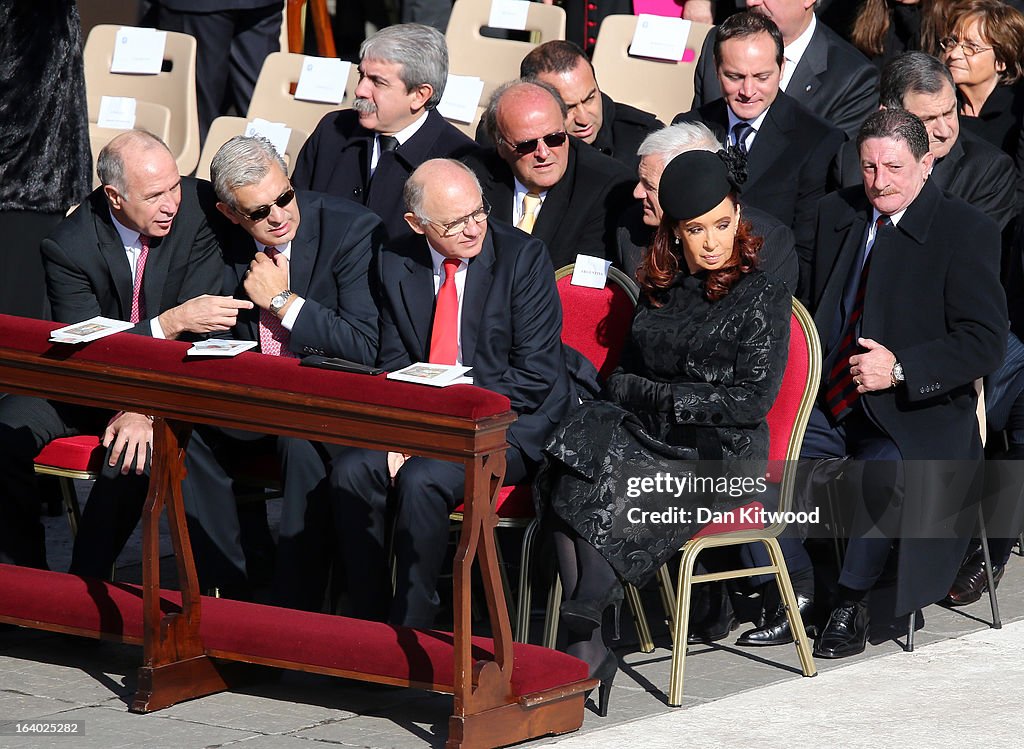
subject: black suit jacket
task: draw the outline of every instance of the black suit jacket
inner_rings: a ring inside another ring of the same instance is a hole
[[[844,139],[843,133],[807,110],[782,92],[778,93],[754,139],[747,158],[747,180],[741,187],[742,203],[765,211],[793,229],[798,253],[808,254],[813,246],[815,204],[826,193],[826,184],[831,163]],[[699,121],[708,126],[723,142],[727,142],[728,108],[725,99],[719,99],[685,114],[679,115],[672,122]]]
[[[950,194],[967,202],[991,218],[1002,231],[1016,214],[1016,174],[1013,162],[1009,156],[977,136],[961,128],[957,141],[948,154],[934,165],[930,180]],[[864,184],[856,142],[846,142],[841,148],[830,174],[830,189],[836,189]]]
[[[772,282],[781,281],[793,295],[797,288],[799,266],[793,233],[790,228],[768,214],[750,206],[742,206],[741,218],[750,222],[753,235],[763,237],[763,244],[759,254],[759,266]],[[636,272],[653,235],[654,229],[644,224],[642,206],[638,204],[623,212],[616,231],[617,251],[614,263],[633,279]]]
[[[548,191],[531,234],[546,244],[555,269],[573,262],[579,253],[611,259],[616,221],[621,211],[636,200],[631,196],[636,177],[625,166],[575,139],[570,138],[567,167],[562,179]],[[512,223],[515,193],[514,176],[509,166],[492,148],[467,158],[466,163],[478,176],[485,196],[492,207],[493,218]]]
[[[508,441],[532,460],[539,461],[543,444],[568,407],[570,389],[560,342],[562,315],[551,264],[543,243],[501,222],[491,220],[480,254],[470,260],[462,305],[461,341],[464,365],[471,366],[474,384],[507,396],[519,419],[508,428]],[[379,265],[382,302],[379,365],[390,372],[428,358],[434,305],[433,270],[429,249],[424,239],[417,235],[382,250]]]
[[[316,354],[370,364],[376,359],[378,336],[378,312],[369,284],[371,260],[382,243],[384,231],[380,219],[370,211],[351,201],[331,196],[301,191],[297,195],[300,217],[299,227],[291,246],[289,272],[289,288],[305,301],[290,332],[289,349],[299,355]],[[224,293],[240,299],[248,299],[242,280],[256,252],[254,239],[236,226],[225,250]],[[233,334],[237,339],[258,341],[259,307],[240,312]]]
[[[873,246],[861,320],[861,335],[887,347],[903,365],[906,384],[862,395],[861,402],[872,423],[895,443],[902,458],[904,474],[895,614],[908,612],[944,597],[962,560],[966,542],[975,524],[974,508],[981,482],[970,482],[982,455],[973,382],[998,368],[1003,361],[1007,329],[1004,297],[998,274],[1000,240],[997,225],[973,207],[944,193],[929,179],[897,225],[880,229]],[[861,253],[872,211],[863,189],[856,186],[827,196],[819,205],[817,228],[817,256],[812,288],[811,308],[823,347],[832,339],[847,279]]]
[[[404,220],[405,207],[402,197],[402,190],[410,174],[425,161],[440,157],[461,158],[477,148],[474,142],[446,121],[434,110],[429,111],[421,128],[394,152],[382,154],[372,180],[368,174],[375,133],[360,125],[356,111],[347,109],[330,113],[322,119],[298,155],[292,181],[296,188],[323,192],[353,200],[366,206],[382,218],[390,239],[396,239],[413,233]]]
[[[852,139],[866,118],[879,106],[879,74],[877,68],[855,48],[819,20],[807,48],[801,58],[785,92],[815,114],[842,130]],[[716,32],[713,28],[706,38],[695,71],[693,108],[697,108],[722,96],[714,62],[713,47]]]
[[[124,247],[112,221],[108,203],[102,189],[94,190],[41,244],[49,298],[55,322],[74,323],[99,315],[120,320],[130,319],[133,285],[133,280]],[[224,223],[214,207],[216,202],[210,183],[183,176],[181,186],[181,202],[170,231],[164,238],[152,238],[144,275],[143,288],[148,318],[135,325],[130,332],[150,336],[152,318],[197,296],[220,293],[223,263],[214,227]]]

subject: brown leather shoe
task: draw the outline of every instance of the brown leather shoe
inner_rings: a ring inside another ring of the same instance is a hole
[[[953,584],[945,600],[950,606],[960,606],[967,605],[977,602],[987,590],[988,582],[983,556],[980,552],[969,556],[961,567]],[[1001,565],[993,565],[993,576],[994,582],[997,588],[1006,568]]]

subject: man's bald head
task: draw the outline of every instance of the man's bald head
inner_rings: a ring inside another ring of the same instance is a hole
[[[418,234],[424,235],[431,247],[443,256],[453,258],[469,258],[479,254],[487,229],[486,214],[488,209],[483,200],[481,187],[474,173],[462,163],[451,159],[432,159],[419,166],[407,180],[403,194],[407,210],[405,217],[408,224]]]

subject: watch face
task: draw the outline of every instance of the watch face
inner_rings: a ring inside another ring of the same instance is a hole
[[[286,301],[286,297],[280,294],[273,297],[270,304],[271,309],[274,311],[280,310],[284,305]]]

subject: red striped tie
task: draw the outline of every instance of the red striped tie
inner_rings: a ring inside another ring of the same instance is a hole
[[[261,352],[267,355],[289,357],[295,358],[295,354],[291,352],[288,346],[290,335],[289,331],[283,326],[280,319],[273,313],[261,307],[259,315],[259,336]],[[266,255],[272,259],[281,253],[276,247],[268,246],[264,251]]]
[[[873,252],[869,252],[860,274],[855,300],[850,313],[845,332],[840,342],[836,359],[827,379],[828,387],[826,394],[826,404],[837,423],[847,416],[860,396],[849,365],[849,358],[861,352],[861,348],[857,342],[859,321],[862,315],[868,274]],[[875,241],[881,228],[889,222],[889,216],[880,215],[875,223]]]
[[[133,284],[132,298],[129,322],[137,323],[144,318],[146,313],[145,296],[143,286],[143,275],[149,251],[149,237],[140,234],[139,239],[141,247],[141,251],[137,259]]]
[[[458,298],[455,277],[461,260],[450,258],[443,261],[445,276],[436,298],[430,345],[429,359],[431,363],[449,364],[453,365],[457,363],[458,341]]]

